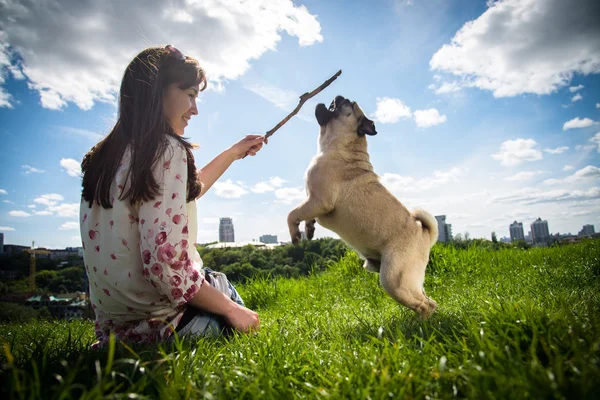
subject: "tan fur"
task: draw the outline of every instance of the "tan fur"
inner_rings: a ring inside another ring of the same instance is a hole
[[[388,294],[397,301],[418,313],[424,319],[434,312],[437,304],[425,295],[423,285],[430,249],[437,240],[438,234],[437,222],[431,214],[423,210],[410,211],[382,185],[370,162],[366,137],[357,134],[358,122],[364,115],[357,103],[347,103],[342,106],[338,115],[321,128],[316,155],[311,162],[306,173],[306,186],[308,198],[288,215],[288,224],[292,241],[297,244],[300,239],[299,222],[306,221],[306,238],[311,239],[314,233],[314,221],[336,233],[365,260],[364,266],[367,270],[380,273],[380,282]]]

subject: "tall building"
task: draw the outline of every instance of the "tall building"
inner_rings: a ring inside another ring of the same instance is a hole
[[[589,224],[585,224],[581,230],[578,235],[581,236],[590,236],[595,234],[595,232],[594,225]]]
[[[0,233],[0,254],[1,256],[4,252],[4,235],[1,231]]]
[[[219,242],[235,242],[234,232],[234,228],[232,219],[227,217],[223,217],[225,218],[220,218],[219,231]]]
[[[273,244],[278,243],[278,240],[277,235],[274,235],[266,234],[259,237],[259,241],[266,244]]]
[[[532,239],[533,243],[543,243],[547,241],[550,237],[549,231],[548,224],[546,220],[541,220],[541,218],[537,218],[531,225],[531,229]]]
[[[520,222],[514,221],[509,227],[511,242],[520,241],[525,241],[523,226],[522,222]]]
[[[446,224],[446,215],[441,215],[439,216],[435,216],[438,224],[438,241],[446,243],[452,241],[452,228],[451,224]]]

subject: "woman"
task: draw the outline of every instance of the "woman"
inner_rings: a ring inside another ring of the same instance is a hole
[[[191,144],[182,137],[190,119],[197,114],[196,97],[207,85],[204,72],[195,59],[183,55],[171,45],[146,49],[136,56],[127,67],[120,89],[118,120],[109,135],[97,144],[87,153],[82,162],[83,186],[80,210],[80,223],[85,265],[90,285],[90,300],[96,316],[96,334],[99,346],[105,343],[112,331],[118,339],[134,343],[162,341],[170,337],[175,328],[183,335],[209,335],[229,327],[245,332],[259,328],[258,314],[244,307],[237,293],[222,274],[202,269],[202,262],[195,246],[197,228],[195,199],[203,195],[233,162],[247,154],[254,156],[262,146],[264,137],[251,134],[220,154],[200,171],[196,171]]]

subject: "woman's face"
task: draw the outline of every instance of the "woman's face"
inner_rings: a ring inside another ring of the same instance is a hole
[[[182,136],[187,125],[192,115],[197,115],[198,111],[196,105],[196,100],[199,90],[199,84],[185,89],[180,89],[178,83],[173,83],[168,86],[164,92],[163,99],[163,112],[165,116],[170,122],[176,134]]]

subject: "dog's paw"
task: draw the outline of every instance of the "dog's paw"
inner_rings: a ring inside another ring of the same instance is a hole
[[[432,299],[428,297],[427,298],[426,303],[420,307],[417,311],[417,312],[422,319],[425,320],[429,319],[433,314],[437,308],[437,303]]]
[[[315,230],[315,226],[316,220],[314,219],[310,220],[305,221],[305,227],[306,237],[308,240],[312,240],[314,236]]]
[[[301,240],[301,233],[298,229],[298,231],[292,234],[291,237],[292,243],[295,245],[299,244]]]

